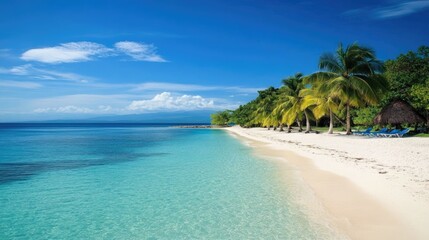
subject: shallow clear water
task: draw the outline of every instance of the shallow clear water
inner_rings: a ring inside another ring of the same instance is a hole
[[[199,129],[180,129],[165,127],[100,127],[92,126],[60,127],[28,127],[0,128],[0,239],[191,239],[247,239],[251,238],[280,239],[319,239],[323,234],[320,229],[316,230],[292,200],[288,189],[278,176],[278,168],[272,162],[257,158],[251,154],[250,149],[223,131]]]

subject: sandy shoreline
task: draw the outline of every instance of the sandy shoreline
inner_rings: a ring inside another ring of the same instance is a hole
[[[250,145],[255,148],[256,153],[270,157],[280,158],[287,168],[293,168],[320,201],[332,221],[337,228],[352,239],[429,239],[429,139],[421,138],[388,139],[384,138],[371,138],[339,135],[292,133],[276,132],[261,128],[244,129],[239,127],[224,128],[229,132],[251,141]]]

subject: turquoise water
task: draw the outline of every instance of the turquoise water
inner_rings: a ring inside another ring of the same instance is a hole
[[[61,127],[30,127],[0,128],[0,239],[246,239],[253,238],[276,239],[320,239],[323,235],[320,229],[316,230],[313,225],[293,202],[287,188],[278,176],[278,167],[271,162],[253,156],[249,148],[221,130],[183,129],[164,127],[97,127],[93,126]]]

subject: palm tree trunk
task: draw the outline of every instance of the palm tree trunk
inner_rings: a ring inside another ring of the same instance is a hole
[[[288,133],[291,133],[291,125],[288,125]]]
[[[426,132],[429,133],[429,110],[426,110],[426,121],[427,119],[426,128]]]
[[[344,128],[346,125],[346,123],[344,122],[337,116],[333,113],[334,118],[343,125]]]
[[[280,127],[279,131],[281,132],[284,131],[283,127],[283,123],[280,123]]]
[[[330,118],[329,127],[328,134],[333,134],[333,113],[331,109],[329,110],[330,114]]]
[[[351,129],[351,121],[350,110],[350,106],[348,102],[346,105],[346,133],[347,135],[351,135],[352,134]]]
[[[296,122],[299,128],[299,132],[302,132],[303,129],[302,128],[301,123],[297,118]]]
[[[304,110],[304,114],[306,119],[306,133],[310,132],[311,128],[310,121],[308,116],[306,112]]]

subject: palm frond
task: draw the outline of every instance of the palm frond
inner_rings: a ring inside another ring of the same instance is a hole
[[[320,58],[319,63],[319,67],[320,69],[330,71],[328,72],[340,73],[343,71],[343,67],[334,54],[330,53],[324,53]]]

